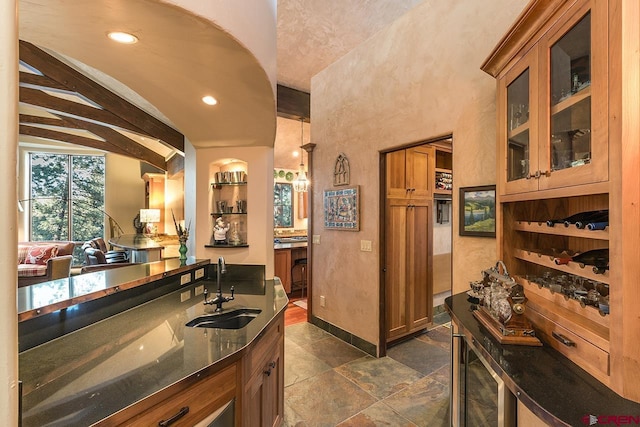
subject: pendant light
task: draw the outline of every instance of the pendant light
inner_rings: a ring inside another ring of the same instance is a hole
[[[301,139],[300,154],[301,162],[299,167],[299,171],[297,177],[293,183],[294,190],[298,192],[307,192],[310,186],[310,182],[307,178],[304,168],[303,155],[303,149],[302,147],[304,143],[303,132],[304,118],[301,118]]]

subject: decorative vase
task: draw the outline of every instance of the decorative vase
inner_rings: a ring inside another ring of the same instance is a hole
[[[186,261],[187,257],[186,254],[188,249],[186,245],[186,240],[184,240],[180,239],[180,246],[178,252],[179,250],[180,255],[179,259],[182,261]]]

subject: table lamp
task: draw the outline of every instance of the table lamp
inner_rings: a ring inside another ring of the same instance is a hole
[[[140,222],[145,224],[147,234],[155,234],[153,230],[154,230],[154,223],[160,222],[160,209],[140,209]]]

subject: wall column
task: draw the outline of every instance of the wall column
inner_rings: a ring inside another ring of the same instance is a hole
[[[17,0],[0,0],[0,145],[2,152],[0,159],[0,231],[0,243],[5,249],[0,259],[0,274],[3,289],[0,300],[0,338],[3,342],[0,349],[0,417],[4,425],[18,426],[18,352],[17,313],[17,184],[18,98],[18,9]]]

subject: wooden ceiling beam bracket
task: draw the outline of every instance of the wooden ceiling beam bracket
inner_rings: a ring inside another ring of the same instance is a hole
[[[301,91],[281,85],[277,85],[277,114],[282,117],[295,120],[303,119],[306,122],[310,122],[310,94],[305,92]]]

